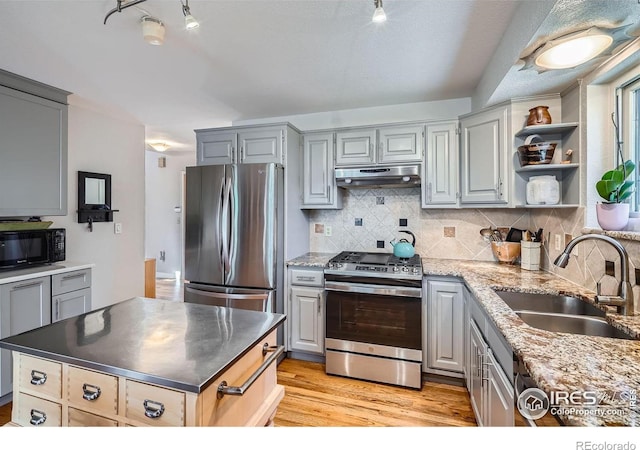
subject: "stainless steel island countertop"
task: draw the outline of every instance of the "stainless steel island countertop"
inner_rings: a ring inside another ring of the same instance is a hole
[[[231,366],[268,334],[285,320],[286,315],[137,297],[88,313],[0,340],[1,348],[50,359],[158,385],[190,392],[200,393],[219,375]]]

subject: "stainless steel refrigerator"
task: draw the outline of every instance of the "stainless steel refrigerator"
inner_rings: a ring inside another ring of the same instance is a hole
[[[186,167],[185,240],[185,284],[184,301],[188,302],[283,313],[283,282],[284,260],[283,249],[284,189],[283,166],[271,163],[267,164],[242,164]]]

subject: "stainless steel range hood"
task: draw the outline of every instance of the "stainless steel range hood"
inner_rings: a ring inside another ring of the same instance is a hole
[[[337,185],[344,188],[373,187],[414,187],[420,185],[420,164],[410,165],[379,167],[368,167],[346,168],[335,169],[335,173]]]

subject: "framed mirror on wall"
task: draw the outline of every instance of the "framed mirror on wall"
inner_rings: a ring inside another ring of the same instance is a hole
[[[88,223],[90,231],[94,222],[113,222],[113,212],[119,211],[112,209],[111,201],[111,175],[91,172],[78,171],[78,223]]]

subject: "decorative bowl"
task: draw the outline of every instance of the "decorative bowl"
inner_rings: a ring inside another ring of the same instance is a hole
[[[494,257],[497,259],[499,263],[514,264],[517,262],[520,257],[521,253],[521,246],[520,242],[496,242],[492,241],[491,246]]]

